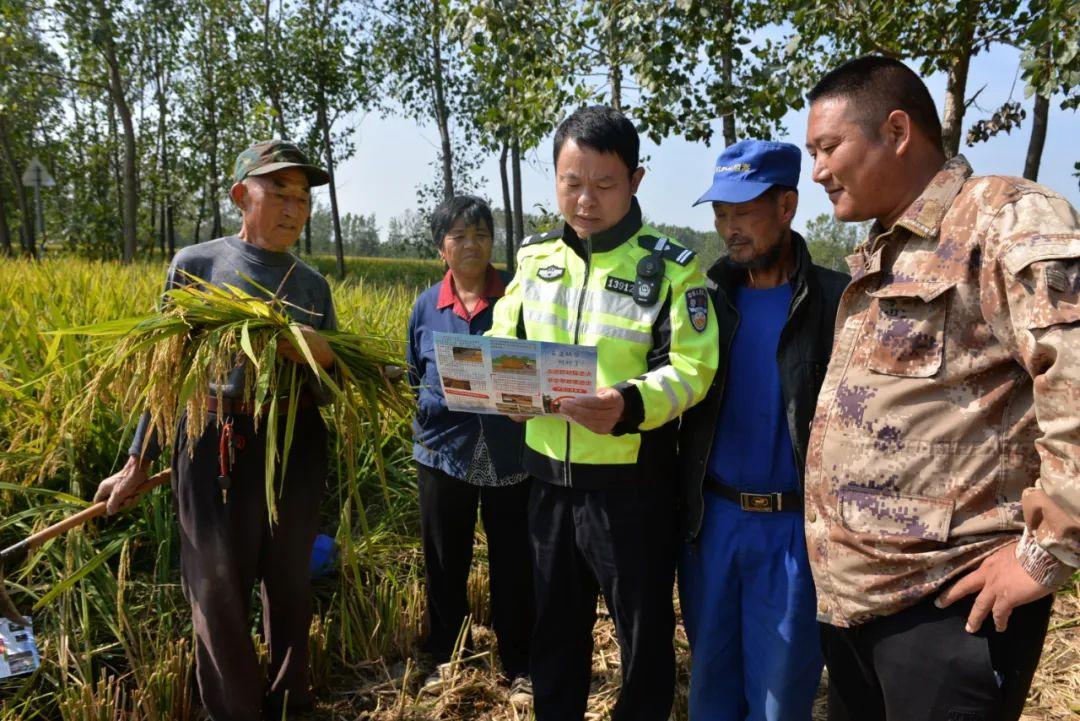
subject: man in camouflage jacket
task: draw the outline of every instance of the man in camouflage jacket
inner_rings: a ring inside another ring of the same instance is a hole
[[[946,161],[934,102],[920,79],[898,61],[866,56],[831,71],[811,93],[807,147],[814,159],[814,180],[824,186],[840,220],[876,220],[868,238],[848,260],[854,278],[840,301],[833,351],[813,422],[806,467],[806,529],[830,682],[830,719],[945,720],[1016,719],[1021,712],[1045,635],[1052,594],[1080,565],[1080,215],[1061,196],[1031,181],[1001,176],[976,177],[962,155]]]

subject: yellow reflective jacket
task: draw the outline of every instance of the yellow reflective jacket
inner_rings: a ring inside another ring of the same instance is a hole
[[[597,387],[613,386],[623,394],[626,412],[611,435],[598,435],[581,426],[551,415],[527,420],[524,462],[526,470],[537,478],[562,485],[589,488],[654,484],[674,477],[676,420],[681,413],[704,398],[717,368],[719,347],[715,315],[695,253],[669,240],[653,228],[642,225],[641,212],[635,198],[629,213],[613,228],[583,240],[569,227],[526,239],[518,253],[516,274],[495,307],[493,325],[486,335],[596,346],[598,354]],[[663,259],[663,276],[655,303],[641,306],[633,297],[638,261],[652,253]]]

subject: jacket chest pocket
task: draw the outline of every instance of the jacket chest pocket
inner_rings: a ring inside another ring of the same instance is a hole
[[[891,284],[868,293],[874,300],[871,310],[873,321],[871,341],[873,345],[868,363],[869,371],[894,376],[922,378],[934,376],[940,369],[943,359],[948,296],[946,292],[956,284],[948,281],[929,281],[925,282],[906,281]]]
[[[948,539],[954,507],[954,500],[915,495],[849,485],[839,489],[839,509],[843,525],[852,532],[868,534],[880,537],[899,537],[929,540],[945,543]]]

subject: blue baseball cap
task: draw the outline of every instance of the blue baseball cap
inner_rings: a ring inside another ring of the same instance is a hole
[[[789,143],[755,140],[742,140],[726,148],[717,159],[712,187],[692,205],[708,202],[742,203],[755,199],[775,184],[796,188],[800,177],[801,151],[797,146]]]

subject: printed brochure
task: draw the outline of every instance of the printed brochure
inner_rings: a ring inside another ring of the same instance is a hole
[[[596,394],[596,347],[436,332],[434,338],[438,371],[447,405],[449,410],[493,414],[533,416],[557,414],[559,402],[567,398]]]

